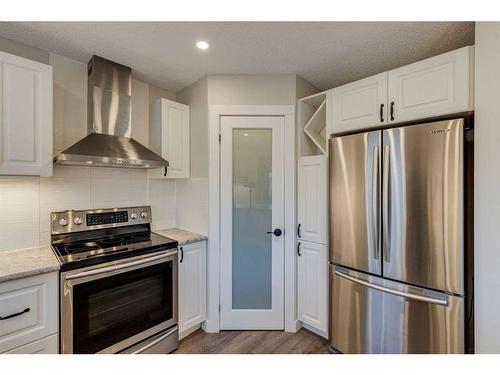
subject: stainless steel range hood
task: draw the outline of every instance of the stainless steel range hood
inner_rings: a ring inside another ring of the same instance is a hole
[[[88,65],[88,135],[80,141],[63,151],[54,158],[55,164],[76,165],[92,165],[112,167],[134,167],[139,168],[168,167],[169,162],[138,142],[131,138],[131,68],[113,62],[98,56],[93,56]]]

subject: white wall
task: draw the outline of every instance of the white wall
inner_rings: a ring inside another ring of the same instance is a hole
[[[475,337],[477,353],[500,353],[500,300],[499,296],[500,284],[500,127],[500,22],[477,22],[475,33],[475,185],[475,222],[474,226],[475,256]]]
[[[208,76],[208,103],[211,105],[293,105],[295,101],[296,75],[288,74],[283,75],[212,75]]]

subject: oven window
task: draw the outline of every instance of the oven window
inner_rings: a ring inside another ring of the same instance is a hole
[[[73,288],[73,353],[95,353],[148,329],[173,318],[173,278],[172,261],[146,267],[76,285]]]

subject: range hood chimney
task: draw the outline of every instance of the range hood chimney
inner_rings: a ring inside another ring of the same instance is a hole
[[[131,138],[131,68],[124,66],[94,55],[88,64],[88,135],[78,142],[54,157],[54,163],[66,165],[91,165],[111,167],[126,167],[143,168],[164,167],[166,172],[169,162]]]

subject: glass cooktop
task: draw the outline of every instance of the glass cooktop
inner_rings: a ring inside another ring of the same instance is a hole
[[[127,227],[120,228],[90,231],[64,235],[52,236],[52,248],[57,255],[61,264],[61,268],[66,269],[80,268],[114,259],[126,257],[130,257],[147,253],[169,249],[178,247],[177,241],[171,239],[152,232],[146,227]]]

